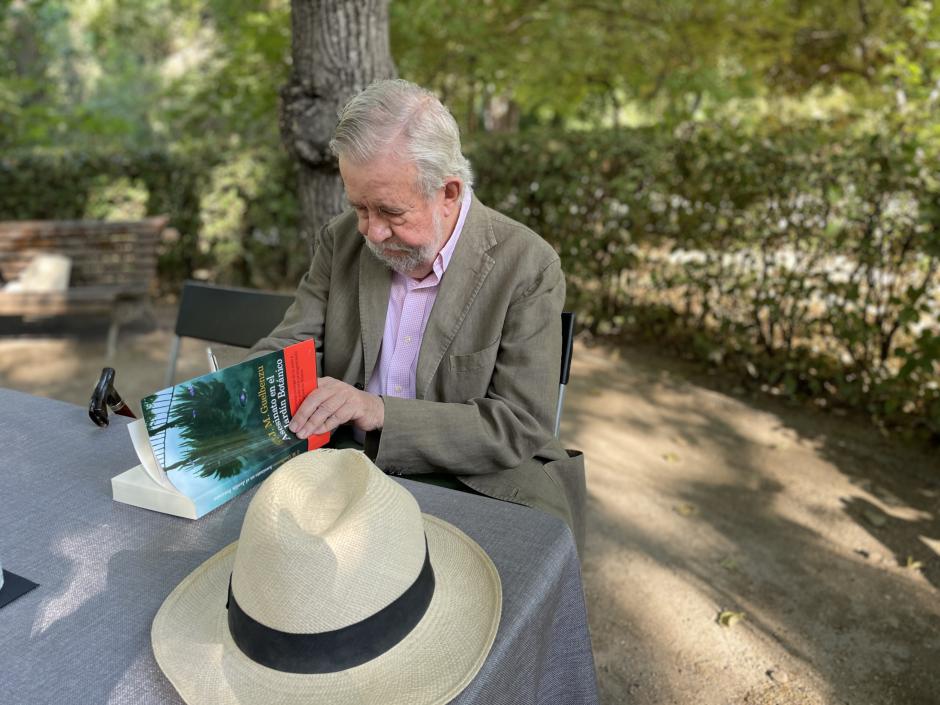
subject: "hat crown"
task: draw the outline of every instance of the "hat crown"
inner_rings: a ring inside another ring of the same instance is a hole
[[[283,465],[260,487],[246,512],[232,573],[232,592],[240,607],[256,621],[282,632],[310,634],[336,630],[357,623],[386,607],[413,584],[424,563],[426,550],[422,514],[412,495],[377,469],[361,452],[353,450],[319,450],[303,454]]]

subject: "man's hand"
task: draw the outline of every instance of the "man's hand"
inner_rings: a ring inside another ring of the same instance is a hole
[[[382,428],[384,421],[384,403],[380,397],[361,390],[334,378],[324,377],[318,379],[318,387],[306,397],[294,415],[289,425],[290,430],[303,440],[309,436],[333,431],[342,424],[351,423],[364,432]]]

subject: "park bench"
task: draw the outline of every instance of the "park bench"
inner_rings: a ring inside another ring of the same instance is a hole
[[[0,273],[7,285],[0,284],[0,316],[16,316],[31,320],[60,316],[109,313],[110,317],[107,345],[107,358],[112,358],[116,348],[119,327],[149,311],[151,290],[156,278],[157,250],[167,219],[162,216],[136,221],[0,221]],[[67,289],[54,291],[18,290],[10,285],[38,255],[63,255],[69,259],[71,266]]]

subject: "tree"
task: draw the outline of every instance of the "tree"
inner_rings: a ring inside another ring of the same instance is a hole
[[[396,72],[389,48],[388,0],[292,0],[292,68],[289,80],[282,91],[281,132],[286,147],[299,164],[299,194],[302,228],[312,247],[316,233],[344,207],[343,189],[336,162],[328,146],[341,107],[355,94],[375,80],[395,77]]]

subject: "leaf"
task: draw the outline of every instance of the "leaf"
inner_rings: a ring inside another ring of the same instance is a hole
[[[692,504],[686,503],[682,503],[673,507],[674,511],[682,516],[686,516],[687,517],[695,515],[698,513],[698,508]]]
[[[680,459],[677,453],[672,452],[662,454],[662,459],[668,462],[679,462]]]
[[[922,561],[916,560],[910,554],[907,557],[906,564],[903,566],[907,569],[914,570],[918,570],[922,569],[924,565]]]
[[[727,570],[732,571],[737,570],[738,566],[738,561],[732,556],[728,556],[720,561],[719,565]]]
[[[887,520],[883,514],[873,509],[864,509],[863,515],[867,521],[876,527],[881,527],[885,526]]]
[[[720,612],[717,620],[720,626],[730,628],[740,621],[746,618],[745,612],[737,612],[724,610]]]

